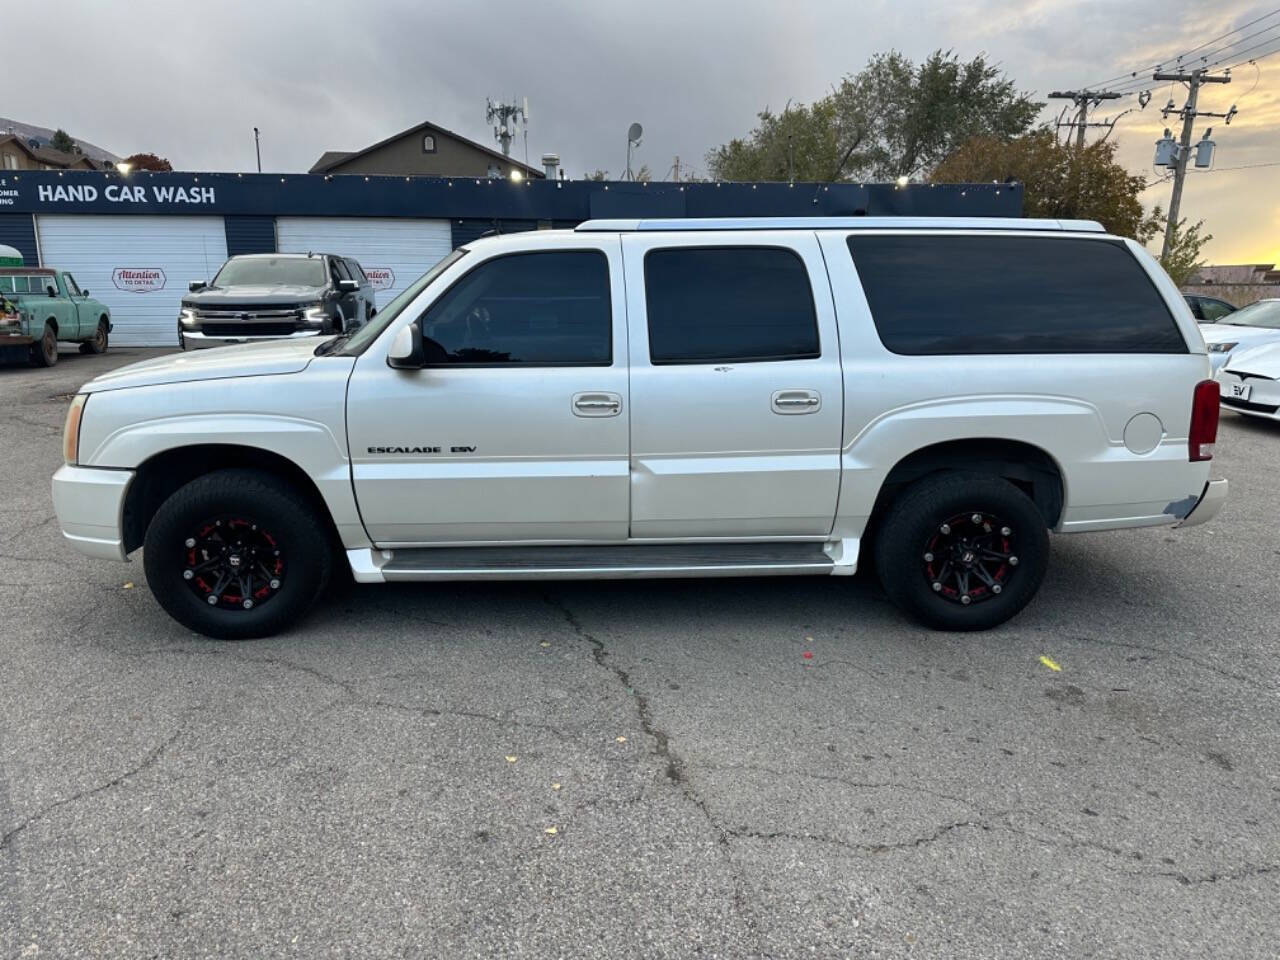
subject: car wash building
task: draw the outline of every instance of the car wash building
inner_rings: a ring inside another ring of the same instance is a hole
[[[70,270],[80,285],[109,306],[114,323],[113,342],[123,345],[175,346],[179,303],[191,280],[209,280],[230,255],[271,252],[328,252],[355,257],[372,280],[382,305],[454,248],[487,233],[567,227],[595,218],[775,216],[1020,216],[1023,193],[1019,184],[948,185],[735,183],[662,183],[359,176],[24,171],[0,173],[0,243],[15,247],[28,263]]]

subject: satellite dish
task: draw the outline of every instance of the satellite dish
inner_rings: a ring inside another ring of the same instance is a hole
[[[637,123],[632,123],[629,128],[628,133],[628,140],[633,143],[638,143],[642,137],[643,131],[641,124]]]

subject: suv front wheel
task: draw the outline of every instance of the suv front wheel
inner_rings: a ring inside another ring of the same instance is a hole
[[[291,625],[309,609],[328,584],[332,557],[322,523],[294,488],[273,474],[253,470],[228,469],[201,476],[179,489],[163,503],[147,529],[144,547],[144,566],[149,587],[159,604],[175,619],[192,630],[214,638],[236,640],[269,636]]]
[[[877,535],[875,563],[886,594],[897,606],[928,627],[944,630],[980,630],[997,626],[1020,612],[1033,598],[1045,574],[1049,552],[1048,535],[1044,518],[1030,498],[1006,479],[984,474],[949,472],[926,477],[908,486],[893,502]]]

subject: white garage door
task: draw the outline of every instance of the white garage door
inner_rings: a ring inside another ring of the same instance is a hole
[[[279,252],[302,252],[329,253],[352,257],[358,261],[373,282],[378,306],[383,306],[452,250],[451,229],[448,220],[427,220],[355,218],[282,217],[277,219],[277,243]]]
[[[123,345],[177,346],[177,314],[190,280],[211,278],[227,258],[223,217],[107,216],[40,216],[36,219],[42,264],[71,271],[80,287],[109,306],[113,324],[112,342]]]

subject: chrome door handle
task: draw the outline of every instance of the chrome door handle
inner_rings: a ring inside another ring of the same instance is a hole
[[[774,392],[771,398],[771,407],[775,413],[791,415],[813,413],[821,408],[821,396],[815,391],[804,389],[788,389]]]
[[[597,393],[578,393],[573,396],[572,405],[574,414],[583,417],[606,417],[615,416],[620,413],[622,405],[622,399],[618,394],[599,392]]]

